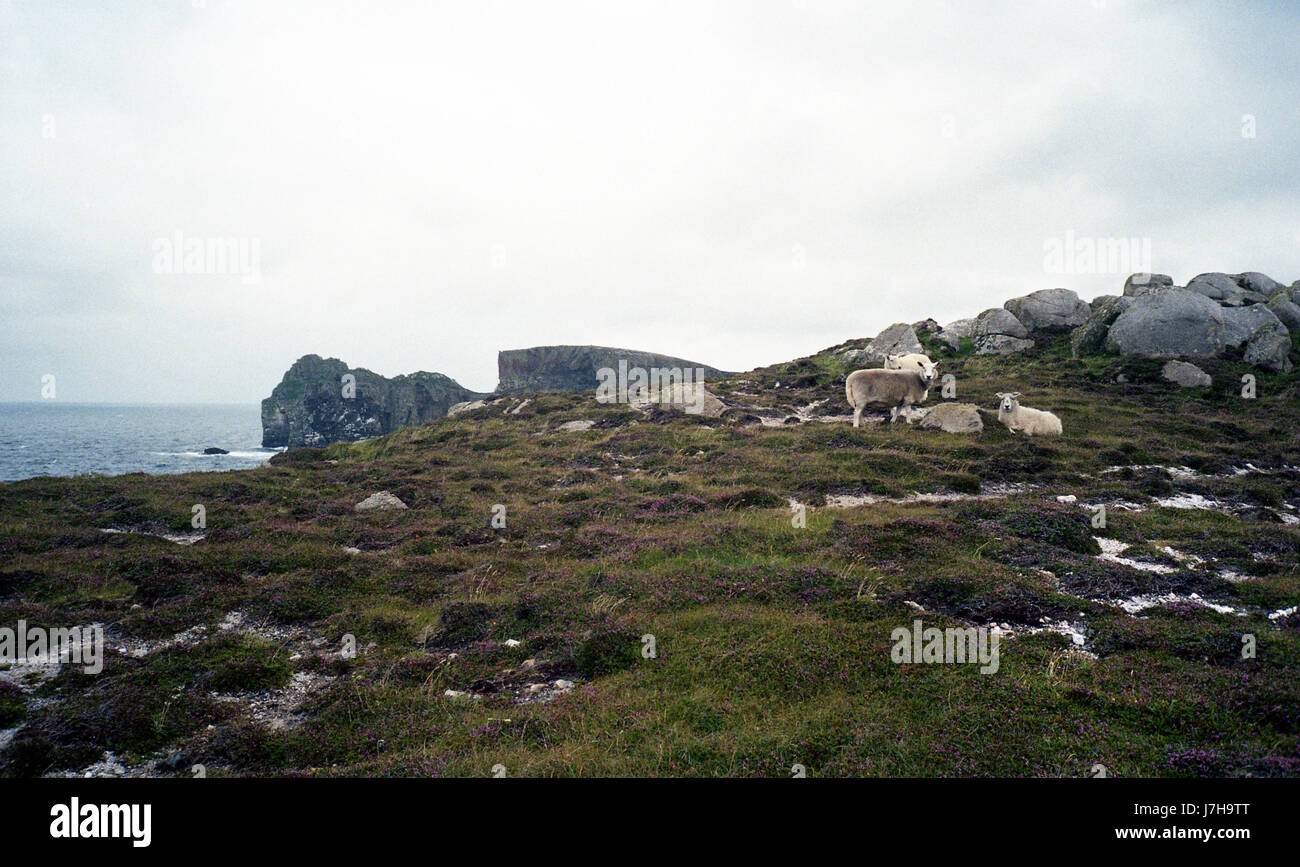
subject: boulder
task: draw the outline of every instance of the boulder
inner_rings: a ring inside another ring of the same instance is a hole
[[[203,450],[203,454],[208,455],[220,455],[229,454],[228,450],[218,447],[208,447]]]
[[[948,402],[937,405],[927,410],[917,423],[920,428],[937,429],[954,433],[977,433],[983,430],[984,426],[978,409],[974,404]]]
[[[1281,320],[1266,305],[1256,304],[1244,307],[1230,308],[1223,308],[1224,328],[1224,342],[1227,347],[1236,348],[1249,343],[1261,329],[1275,325],[1282,325]]]
[[[1108,331],[1113,322],[1133,303],[1134,296],[1107,296],[1105,300],[1095,308],[1086,322],[1077,328],[1071,336],[1071,346],[1072,356],[1076,358],[1086,355],[1100,352],[1104,347]]]
[[[635,397],[630,400],[630,406],[635,409],[646,409],[656,406],[663,409],[680,410],[688,413],[714,418],[721,416],[726,407],[718,397],[706,389],[703,382],[693,382],[689,384],[674,383],[661,390],[653,389],[644,397]]]
[[[940,331],[942,327],[937,321],[932,318],[929,318],[912,324],[913,329],[918,335],[924,333],[936,333]]]
[[[1292,347],[1291,337],[1285,326],[1279,321],[1264,326],[1254,334],[1246,346],[1243,359],[1246,363],[1275,372],[1285,372],[1291,370],[1292,366],[1289,357]]]
[[[1077,327],[1087,320],[1091,312],[1090,306],[1079,298],[1074,291],[1062,288],[1037,290],[1025,296],[1008,300],[1003,306],[1030,332],[1065,331]]]
[[[1130,275],[1126,280],[1123,291],[1124,296],[1134,297],[1146,294],[1164,288],[1168,288],[1173,286],[1172,278],[1168,275],[1139,273]]]
[[[1175,287],[1133,297],[1128,306],[1114,321],[1107,331],[1105,346],[1108,350],[1126,355],[1157,357],[1213,358],[1224,349],[1224,316],[1221,307],[1206,295]]]
[[[972,336],[975,323],[975,318],[967,318],[954,321],[944,326],[937,336],[955,351],[959,350],[961,340]]]
[[[1238,283],[1236,277],[1226,274],[1214,272],[1199,275],[1193,278],[1187,285],[1186,289],[1216,301],[1225,306],[1240,306],[1247,303],[1246,292]]]
[[[1111,300],[1122,296],[1108,295],[1099,295],[1090,302],[1090,310],[1094,312],[1099,309],[1102,305]]]
[[[1236,275],[1236,281],[1243,290],[1268,297],[1272,296],[1285,287],[1280,283],[1268,276],[1259,272],[1247,272]]]
[[[885,329],[862,350],[854,360],[858,362],[871,363],[883,363],[887,355],[896,355],[925,352],[912,325],[904,323],[895,323]]]
[[[1165,364],[1162,370],[1162,377],[1182,387],[1209,387],[1212,383],[1212,377],[1195,365],[1181,361],[1171,360]]]
[[[1029,338],[1029,331],[1011,312],[1003,308],[993,308],[983,312],[977,317],[972,330],[972,337],[976,353],[985,355],[992,354],[1003,355],[1026,350],[1034,346],[1034,341]]]
[[[1300,332],[1300,305],[1293,300],[1286,290],[1281,290],[1275,294],[1267,304],[1267,308],[1293,333]]]
[[[408,509],[407,505],[400,499],[388,491],[380,491],[366,498],[354,506],[355,511],[378,511]]]

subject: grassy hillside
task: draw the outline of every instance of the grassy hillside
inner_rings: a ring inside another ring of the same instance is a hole
[[[1159,378],[1160,364],[1109,357],[1071,360],[1065,337],[1018,358],[976,357],[929,347],[964,399],[993,409],[995,391],[1020,390],[1024,405],[1053,409],[1065,421],[1063,439],[1015,439],[990,416],[973,437],[880,423],[858,428],[813,417],[846,413],[842,367],[831,351],[709,384],[732,408],[721,420],[596,404],[592,394],[535,395],[516,415],[504,413],[527,396],[362,443],[288,453],[257,471],[34,480],[0,486],[0,624],[107,624],[112,653],[97,677],[68,666],[56,678],[0,685],[0,727],[19,727],[0,760],[10,776],[84,770],[110,752],[128,773],[164,773],[202,763],[209,774],[410,775],[560,775],[787,776],[798,763],[812,776],[895,775],[1087,776],[1098,762],[1112,775],[1300,775],[1300,615],[1271,614],[1300,602],[1300,455],[1300,375],[1269,376],[1229,362],[1208,362],[1214,388],[1182,391]],[[917,617],[928,626],[1006,624],[998,673],[984,676],[972,665],[895,665],[890,632]],[[380,489],[397,494],[409,510],[357,514],[352,506]],[[187,546],[151,534],[189,534],[192,504],[206,506],[207,536]],[[1096,535],[1129,545],[1119,556],[1160,570],[1100,558]],[[1176,594],[1135,614],[1101,601]],[[1090,505],[1109,503],[1106,529],[1092,529]],[[1241,398],[1239,377],[1258,376],[1258,398]],[[827,497],[868,497],[866,505],[827,506]],[[792,523],[791,500],[809,507],[803,528]],[[597,422],[586,432],[556,429],[579,418]],[[780,426],[754,424],[757,415],[794,417]],[[1256,656],[1242,659],[1243,634],[1255,638]],[[505,506],[505,528],[491,527],[494,505]],[[357,655],[339,654],[347,635],[356,637]]]

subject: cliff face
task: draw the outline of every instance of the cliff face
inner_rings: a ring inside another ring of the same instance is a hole
[[[717,369],[688,360],[659,354],[617,348],[577,345],[560,345],[501,351],[498,355],[499,381],[497,393],[511,393],[529,391],[579,391],[596,388],[599,382],[596,371],[607,366],[617,371],[620,361],[626,361],[628,367],[655,368],[703,368],[706,378],[723,378],[728,374]]]
[[[444,416],[452,404],[485,396],[464,388],[448,377],[438,373],[422,372],[387,378],[362,368],[352,369],[339,359],[324,359],[316,355],[305,355],[293,364],[269,397],[262,401],[263,447],[320,446],[339,441],[354,441],[388,433],[402,427],[426,422]],[[344,374],[355,376],[355,396],[344,397]]]

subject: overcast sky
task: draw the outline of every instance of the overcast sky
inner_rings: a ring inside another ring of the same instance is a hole
[[[1101,0],[857,3],[786,0],[770,2],[294,2],[287,0],[0,1],[0,400],[39,400],[42,375],[55,374],[60,401],[251,402],[266,396],[293,359],[312,351],[387,375],[433,369],[485,392],[496,385],[496,350],[554,343],[590,343],[666,352],[734,371],[791,359],[904,320],[961,318],[1033,290],[1064,285],[1087,297],[1119,291],[1130,268],[1095,267],[1075,252],[1057,274],[1045,259],[1052,243],[1126,238],[1149,244],[1152,269],[1183,283],[1198,272],[1261,270],[1288,284],[1300,275],[1300,3]],[[246,256],[227,274],[166,262],[178,231],[183,239],[236,239]]]

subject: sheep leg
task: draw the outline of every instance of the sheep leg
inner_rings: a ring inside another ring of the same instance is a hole
[[[855,408],[853,422],[853,427],[857,429],[860,425],[860,420],[863,408],[859,406]]]

